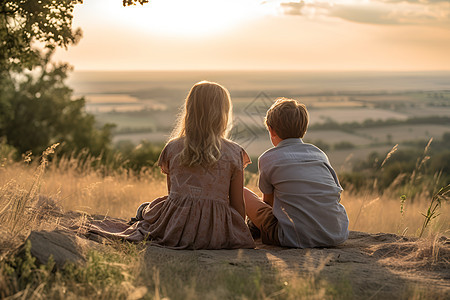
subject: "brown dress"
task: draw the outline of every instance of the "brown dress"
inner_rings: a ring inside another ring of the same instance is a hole
[[[183,148],[183,138],[179,138],[168,143],[162,152],[158,163],[164,173],[170,175],[170,194],[155,200],[143,210],[143,219],[130,226],[111,220],[106,220],[102,222],[95,222],[91,224],[90,230],[105,236],[120,237],[132,241],[140,241],[147,239],[157,244],[175,249],[217,249],[254,248],[254,242],[244,220],[238,212],[230,206],[229,197],[230,184],[232,177],[250,162],[248,155],[238,144],[228,140],[223,140],[220,159],[212,168],[180,166],[179,155]]]

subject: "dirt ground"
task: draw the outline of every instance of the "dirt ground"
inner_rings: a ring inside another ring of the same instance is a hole
[[[402,237],[392,234],[369,234],[361,232],[352,231],[347,241],[339,246],[330,248],[298,249],[291,249],[264,245],[257,241],[257,249],[221,250],[199,250],[195,251],[181,250],[172,250],[154,246],[149,246],[144,257],[148,265],[163,265],[165,261],[176,259],[188,260],[195,259],[202,268],[209,269],[222,268],[224,264],[228,264],[235,268],[244,268],[257,265],[266,271],[275,270],[287,279],[297,275],[305,275],[311,273],[332,283],[338,285],[346,281],[351,285],[354,297],[358,299],[394,299],[405,296],[403,291],[414,286],[429,291],[430,298],[437,298],[448,299],[450,295],[450,239],[442,238],[438,241],[419,241],[415,238]]]
[[[347,241],[337,247],[305,249],[293,249],[264,245],[258,239],[256,249],[218,250],[173,250],[148,244],[145,249],[143,259],[145,267],[151,269],[164,269],[170,263],[176,266],[176,262],[190,261],[195,263],[196,268],[212,274],[223,271],[224,266],[241,272],[258,266],[262,272],[274,272],[288,281],[292,278],[306,276],[310,274],[338,286],[344,284],[350,285],[354,299],[390,299],[405,298],[405,292],[417,289],[425,291],[425,298],[450,299],[450,239],[443,236],[422,239],[383,233],[373,234],[351,231]],[[32,232],[29,239],[32,239],[32,252],[42,263],[52,254],[61,264],[66,260],[82,260],[88,248],[101,246],[97,243],[106,241],[95,234],[90,240],[69,231],[57,230],[51,231]],[[75,215],[66,215],[61,218],[61,225],[68,225]]]

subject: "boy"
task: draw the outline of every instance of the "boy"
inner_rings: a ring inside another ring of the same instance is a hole
[[[248,189],[244,189],[244,196],[248,218],[261,231],[262,243],[290,247],[302,248],[332,246],[344,242],[348,237],[348,219],[345,209],[340,203],[340,194],[342,190],[335,172],[331,166],[325,153],[315,146],[303,143],[302,139],[307,129],[309,116],[305,106],[292,99],[280,98],[271,106],[266,115],[265,122],[274,148],[269,149],[259,157],[259,187],[263,195],[262,201],[258,196]]]

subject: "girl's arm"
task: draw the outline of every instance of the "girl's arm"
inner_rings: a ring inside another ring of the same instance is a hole
[[[243,194],[243,182],[244,178],[243,174],[243,170],[239,170],[241,171],[235,173],[231,181],[230,186],[229,196],[230,202],[231,207],[233,207],[245,220],[245,206]]]
[[[167,178],[167,182],[168,196],[170,193],[170,188],[171,186],[170,177],[167,173],[167,177],[166,180]]]

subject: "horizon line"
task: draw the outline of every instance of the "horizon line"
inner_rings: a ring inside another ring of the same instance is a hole
[[[340,72],[344,73],[345,72],[356,72],[379,73],[420,73],[443,72],[450,72],[450,69],[446,69],[420,70],[391,70],[387,69],[383,70],[379,69],[78,69],[74,68],[71,72]]]

